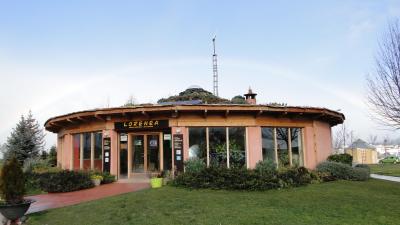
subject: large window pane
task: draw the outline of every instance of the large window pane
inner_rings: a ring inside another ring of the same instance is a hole
[[[206,128],[189,128],[189,158],[193,158],[202,159],[206,162],[207,153],[206,140]]]
[[[288,128],[276,128],[277,149],[278,157],[278,165],[281,167],[285,167],[290,166],[289,158],[288,145]]]
[[[86,160],[90,160],[91,156],[91,133],[83,133],[83,159]]]
[[[226,145],[226,128],[224,127],[210,127],[209,130],[209,137],[210,153],[209,151],[210,157],[210,165],[213,166],[217,166],[226,167],[227,162]]]
[[[78,170],[80,169],[80,134],[74,134],[73,137],[73,169]]]
[[[274,128],[262,128],[262,150],[263,160],[270,160],[276,163],[275,155],[274,138]]]
[[[94,133],[95,142],[94,157],[96,159],[102,159],[102,133]]]
[[[292,159],[292,165],[295,166],[303,166],[302,151],[302,145],[301,128],[290,128],[291,130],[291,141]]]
[[[230,168],[238,168],[245,167],[246,165],[246,157],[245,136],[245,128],[243,127],[230,127],[229,130],[229,162]]]
[[[98,133],[94,133],[94,142],[95,146],[94,147],[94,168],[97,170],[102,170],[102,133],[100,132]]]

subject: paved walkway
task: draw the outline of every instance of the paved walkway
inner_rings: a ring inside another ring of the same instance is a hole
[[[396,182],[400,182],[400,177],[388,176],[384,175],[372,174],[370,175],[371,177],[372,178],[384,180]]]
[[[38,212],[50,209],[63,207],[73,205],[84,202],[100,199],[107,197],[113,196],[145,189],[150,187],[149,183],[120,183],[116,183],[106,184],[94,188],[77,191],[73,192],[63,193],[54,193],[29,196],[27,198],[36,200],[29,209],[27,214],[31,213]]]

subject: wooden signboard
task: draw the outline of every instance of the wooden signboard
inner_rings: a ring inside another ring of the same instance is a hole
[[[143,130],[150,130],[168,128],[169,126],[168,120],[134,120],[130,121],[120,122],[115,122],[114,127],[115,125],[115,130],[120,131],[126,131],[124,132]]]
[[[183,135],[181,134],[174,134],[173,137],[173,141],[174,157],[175,167],[177,171],[182,172],[183,172]]]
[[[111,139],[108,137],[103,139],[103,171],[106,172],[110,172],[111,154]]]

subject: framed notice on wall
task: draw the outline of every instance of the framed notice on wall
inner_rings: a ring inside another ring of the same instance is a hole
[[[111,140],[108,136],[107,138],[103,138],[103,171],[106,172],[110,172],[110,168],[111,154]]]
[[[173,137],[173,141],[174,157],[175,167],[177,170],[178,171],[183,172],[183,151],[183,135],[181,134],[174,134]]]

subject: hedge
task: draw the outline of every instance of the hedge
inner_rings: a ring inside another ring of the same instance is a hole
[[[296,168],[292,168],[282,171],[276,171],[266,173],[260,172],[260,170],[239,169],[235,168],[230,169],[217,167],[211,167],[209,168],[205,168],[199,172],[191,173],[193,172],[188,172],[178,175],[172,184],[179,187],[198,188],[223,189],[232,190],[263,190],[284,188],[302,186],[309,184],[313,181],[313,177],[308,169],[302,167]]]

